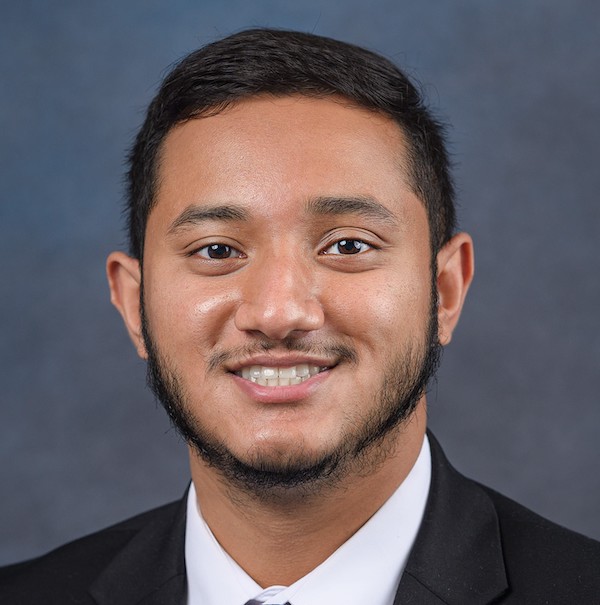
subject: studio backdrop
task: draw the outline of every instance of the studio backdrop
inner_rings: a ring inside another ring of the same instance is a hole
[[[390,57],[420,82],[436,115],[446,122],[455,166],[461,228],[473,234],[476,250],[476,278],[453,342],[447,347],[437,381],[430,386],[429,407],[430,423],[454,464],[465,473],[500,490],[555,521],[600,539],[599,403],[600,349],[600,200],[599,142],[600,138],[600,4],[592,0],[413,1],[329,2],[180,0],[4,2],[0,8],[0,452],[0,564],[33,556],[65,541],[181,495],[188,482],[186,450],[145,386],[145,369],[128,340],[120,318],[110,304],[103,268],[107,253],[126,246],[122,218],[124,157],[164,71],[186,52],[226,34],[256,25],[305,30],[363,45]]]

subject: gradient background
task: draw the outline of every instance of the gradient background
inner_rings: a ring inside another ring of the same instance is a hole
[[[562,524],[600,539],[599,405],[600,192],[600,5],[594,0],[413,1],[336,2],[141,0],[110,2],[72,0],[48,2],[3,2],[0,11],[0,412],[0,563],[32,556],[63,542],[181,495],[188,479],[186,451],[144,385],[144,364],[138,360],[117,314],[110,305],[103,271],[106,254],[124,244],[121,216],[123,157],[166,67],[195,47],[248,26],[264,25],[305,30],[361,44],[387,55],[420,79],[437,114],[453,125],[449,132],[456,168],[462,227],[474,234],[478,271],[461,323],[430,395],[431,423],[456,467]]]

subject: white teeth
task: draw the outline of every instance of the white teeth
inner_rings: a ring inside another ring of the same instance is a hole
[[[304,378],[310,375],[310,372],[308,364],[299,364],[296,368],[296,376],[301,377],[299,378]]]
[[[278,376],[280,380],[283,379],[288,379],[295,378],[296,376],[296,368],[297,367],[294,366],[287,368],[281,368],[280,367]]]
[[[276,367],[258,366],[259,365],[245,367],[235,373],[238,375],[262,386],[287,386],[299,384],[310,377],[314,376],[324,369],[318,366],[305,364],[299,364],[294,366],[274,368]]]

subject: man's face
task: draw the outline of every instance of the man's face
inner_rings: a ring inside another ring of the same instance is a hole
[[[293,483],[317,468],[327,474],[363,451],[375,449],[391,426],[412,410],[435,363],[437,338],[432,301],[430,240],[426,211],[407,183],[404,140],[398,126],[386,117],[333,100],[300,97],[262,98],[243,101],[215,116],[192,120],[174,128],[165,140],[160,158],[157,202],[148,219],[143,266],[145,337],[154,384],[167,406],[173,405],[187,435],[214,465],[233,475],[248,469]]]

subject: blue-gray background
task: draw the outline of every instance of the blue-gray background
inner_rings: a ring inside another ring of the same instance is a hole
[[[564,525],[600,538],[599,406],[600,300],[598,237],[600,232],[598,147],[600,143],[600,4],[593,0],[416,1],[335,2],[144,0],[114,2],[76,1],[3,2],[0,11],[0,412],[0,563],[31,556],[64,541],[180,495],[187,482],[186,452],[144,386],[144,372],[108,299],[104,273],[104,256],[124,243],[121,216],[123,154],[166,67],[188,51],[219,36],[254,25],[303,29],[364,45],[391,57],[420,79],[437,114],[450,122],[463,227],[475,236],[478,271],[463,318],[429,399],[432,424],[456,466]]]

